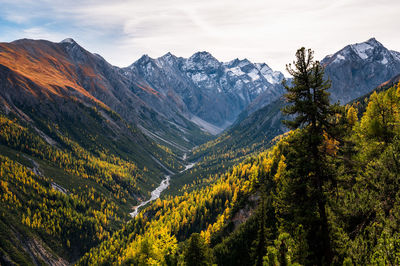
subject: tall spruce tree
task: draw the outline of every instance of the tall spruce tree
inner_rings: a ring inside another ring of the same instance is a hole
[[[310,247],[317,247],[314,251],[314,255],[317,259],[317,263],[328,264],[332,263],[332,253],[327,216],[326,206],[327,202],[325,194],[325,185],[332,177],[327,170],[329,167],[325,164],[326,154],[322,147],[327,136],[332,132],[334,127],[333,118],[337,111],[336,105],[330,105],[328,89],[330,88],[330,81],[324,79],[324,70],[320,63],[313,58],[313,51],[309,49],[307,50],[303,47],[296,52],[296,61],[291,64],[287,65],[287,70],[293,77],[292,86],[288,86],[284,81],[284,85],[287,92],[285,95],[288,105],[282,110],[284,114],[290,115],[294,118],[283,122],[292,129],[301,128],[301,143],[297,147],[303,151],[298,154],[304,154],[305,159],[301,165],[295,166],[300,168],[292,182],[294,186],[309,184],[307,190],[312,195],[306,197],[310,206],[314,205],[318,214],[316,227],[310,230],[310,234],[316,234],[308,238],[320,243],[310,243]],[[304,193],[304,190],[296,190],[300,193]],[[304,204],[301,201],[297,204]],[[305,195],[300,195],[300,198]]]

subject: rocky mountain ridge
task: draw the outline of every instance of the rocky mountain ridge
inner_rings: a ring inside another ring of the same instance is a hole
[[[139,80],[145,86],[150,86],[162,94],[174,99],[182,112],[190,119],[201,127],[206,123],[222,129],[234,122],[238,115],[242,111],[259,95],[265,92],[272,101],[284,93],[280,84],[284,77],[281,72],[273,71],[266,63],[253,63],[246,59],[241,60],[237,59],[227,62],[220,62],[208,52],[198,52],[187,58],[177,57],[169,53],[161,57],[153,59],[146,55],[143,56],[129,67],[124,69],[124,75],[133,80]]]
[[[364,42],[348,45],[332,55],[325,57],[321,62],[325,67],[325,75],[332,81],[331,96],[334,101],[339,100],[342,104],[350,101],[367,93],[372,89],[376,87],[400,73],[400,53],[395,51],[390,51],[374,38],[372,38]]]

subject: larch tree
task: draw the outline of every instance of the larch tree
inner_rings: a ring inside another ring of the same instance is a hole
[[[211,265],[212,263],[212,259],[211,252],[208,246],[203,238],[197,233],[193,233],[188,241],[187,245],[184,252],[184,265],[191,266],[191,265],[196,266],[200,266],[205,265],[203,266]]]

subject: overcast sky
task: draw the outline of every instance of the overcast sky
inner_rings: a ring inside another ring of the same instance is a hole
[[[284,70],[286,64],[293,61],[295,51],[302,46],[314,49],[317,59],[322,59],[325,55],[333,53],[351,43],[362,42],[374,37],[389,49],[400,51],[400,0],[276,0],[239,0],[115,0],[0,0],[0,42],[7,42],[22,38],[45,39],[57,42],[70,36],[89,51],[99,53],[112,64],[123,67],[132,63],[145,53],[154,58],[170,52],[178,56],[187,57],[198,51],[208,51],[220,60],[227,61],[237,58],[247,58],[254,62],[265,62],[275,70]]]

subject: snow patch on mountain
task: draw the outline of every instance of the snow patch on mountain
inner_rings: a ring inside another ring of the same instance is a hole
[[[367,59],[369,55],[366,53],[374,48],[374,47],[367,43],[361,43],[352,45],[351,46],[353,49],[361,59]]]
[[[226,70],[232,72],[235,76],[239,76],[244,75],[246,74],[241,70],[241,68],[237,66],[238,67],[229,68]]]
[[[208,76],[203,73],[195,73],[195,74],[191,76],[192,80],[196,82],[199,82],[204,81],[208,79]]]
[[[245,60],[241,60],[238,65],[240,68],[241,68],[250,64],[252,63],[247,59],[243,59]]]
[[[345,60],[345,57],[343,55],[339,54],[337,55],[336,56],[336,57],[332,63],[339,63],[341,61]]]
[[[269,83],[274,84],[281,83],[284,77],[282,73],[278,71],[273,71],[267,64],[263,63],[255,63],[256,68],[259,70],[262,75]]]
[[[75,44],[76,42],[71,38],[67,38],[63,40],[59,43]]]
[[[255,69],[252,69],[248,74],[248,76],[253,80],[251,81],[255,81],[259,79],[260,78],[259,73],[260,72]]]
[[[207,52],[197,52],[185,61],[184,65],[184,69],[189,70],[200,70],[215,69],[219,67],[221,63],[209,53]]]
[[[400,61],[400,53],[396,51],[391,50],[390,52],[395,59],[399,61]]]

